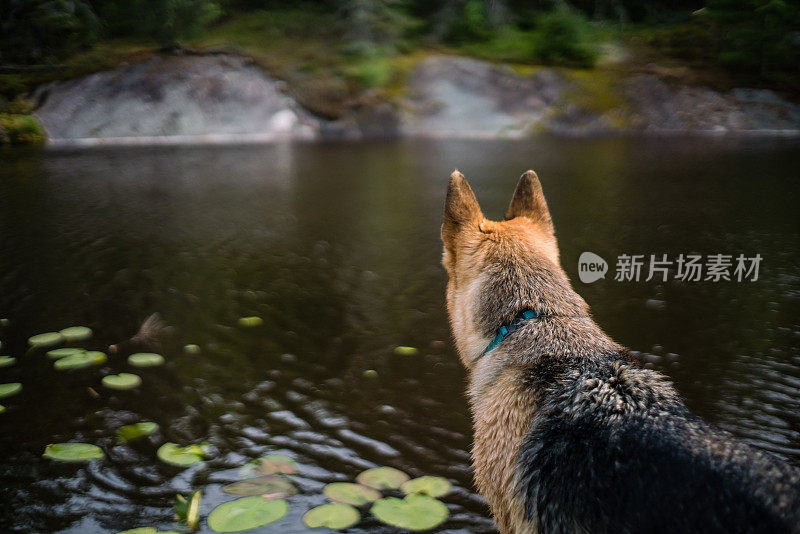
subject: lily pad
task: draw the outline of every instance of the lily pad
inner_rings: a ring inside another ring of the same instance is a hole
[[[128,361],[129,364],[135,367],[150,367],[162,365],[165,361],[162,355],[154,353],[136,353],[129,356]]]
[[[0,367],[5,367],[10,366],[16,363],[16,358],[9,356],[0,356]]]
[[[137,375],[129,373],[121,373],[117,375],[108,375],[102,378],[102,385],[110,389],[123,390],[132,389],[139,386],[142,382],[141,378]]]
[[[382,522],[403,529],[417,531],[432,529],[445,521],[449,515],[448,508],[441,502],[426,495],[412,494],[402,499],[391,497],[381,499],[375,502],[371,508],[372,515]]]
[[[412,356],[417,354],[420,352],[417,348],[409,346],[397,346],[394,350],[395,355],[408,356]]]
[[[4,413],[6,410],[5,406],[1,405],[0,406],[0,414]]]
[[[406,494],[424,494],[434,498],[443,496],[450,491],[452,484],[446,479],[442,477],[432,476],[423,476],[408,481],[401,485],[400,489]]]
[[[83,353],[88,351],[82,348],[73,348],[69,347],[65,348],[54,349],[47,352],[47,356],[51,359],[58,359],[73,355]]]
[[[265,498],[272,499],[285,498],[296,494],[298,490],[288,479],[274,475],[269,475],[239,481],[222,487],[222,491],[233,495],[246,496],[251,496],[260,495]]]
[[[116,534],[179,534],[178,532],[173,530],[167,531],[160,531],[153,527],[140,527],[131,529],[119,532]]]
[[[93,333],[91,329],[87,327],[81,326],[76,326],[72,327],[66,328],[59,332],[64,339],[68,342],[73,342],[84,341],[90,339]]]
[[[103,450],[94,445],[83,443],[58,443],[47,445],[43,457],[59,461],[72,462],[86,461],[96,459],[101,459],[105,457]]]
[[[328,499],[335,502],[356,506],[360,506],[377,500],[381,498],[381,494],[376,490],[359,484],[347,483],[332,483],[325,486],[323,492]]]
[[[94,365],[101,365],[107,361],[107,357],[105,353],[98,351],[90,351],[86,352],[75,353],[59,359],[54,362],[54,368],[59,371],[84,368]]]
[[[28,339],[28,343],[32,346],[42,348],[54,346],[64,342],[63,336],[57,332],[49,332],[32,336]]]
[[[159,429],[159,424],[152,422],[142,422],[124,426],[117,429],[116,433],[119,441],[124,442],[132,441],[153,434]]]
[[[240,327],[247,327],[245,328],[261,326],[263,323],[263,319],[257,316],[251,316],[247,317],[243,317],[237,320]]]
[[[249,462],[240,470],[241,476],[248,476],[251,474],[263,475],[284,474],[294,474],[296,471],[296,463],[289,457],[281,455],[268,455],[261,458]]]
[[[380,467],[366,470],[356,477],[356,481],[360,484],[379,490],[388,489],[397,489],[404,483],[408,481],[410,477],[401,471],[390,467]]]
[[[289,506],[286,500],[274,500],[270,501],[258,496],[251,496],[224,503],[215,508],[208,516],[208,524],[213,531],[220,532],[237,532],[257,528],[271,523],[283,517],[288,513]]]
[[[171,442],[167,442],[157,449],[157,456],[163,461],[170,464],[182,467],[186,467],[202,461],[206,455],[206,447],[203,445],[190,445],[183,447]]]
[[[378,377],[378,373],[377,371],[372,369],[369,369],[362,372],[363,376],[369,378],[374,378]]]
[[[6,383],[4,384],[0,384],[0,398],[4,398],[12,396],[18,394],[22,389],[22,383]]]
[[[330,503],[313,508],[304,514],[302,520],[305,525],[312,528],[326,527],[335,530],[347,529],[360,521],[360,513],[353,507],[349,505],[340,503]]]
[[[200,349],[199,345],[193,344],[188,344],[183,347],[183,349],[184,353],[193,355],[198,354],[201,352],[201,347]]]

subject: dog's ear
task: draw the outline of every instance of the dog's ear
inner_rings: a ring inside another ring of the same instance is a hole
[[[508,220],[518,217],[525,217],[536,223],[540,224],[552,232],[553,228],[551,218],[539,179],[534,171],[530,170],[522,174],[513,196],[507,213],[505,219]]]
[[[483,218],[481,210],[477,200],[465,177],[458,171],[454,171],[450,176],[444,208],[444,221],[442,229],[442,237],[446,241],[460,229],[472,225],[478,227]]]

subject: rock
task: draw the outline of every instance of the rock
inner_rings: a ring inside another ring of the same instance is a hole
[[[82,144],[109,143],[264,141],[292,139],[311,139],[318,135],[319,121],[283,93],[281,82],[268,76],[245,58],[222,55],[159,56],[143,62],[61,83],[37,91],[34,98],[43,102],[37,113],[53,144],[74,143]]]
[[[539,69],[529,76],[521,75],[508,66],[499,66],[483,61],[458,56],[433,56],[422,61],[409,76],[408,88],[410,95],[402,107],[401,132],[408,136],[452,137],[522,137],[530,133],[560,99],[566,83],[554,69]]]
[[[800,134],[800,107],[767,90],[740,88],[724,93],[703,87],[680,85],[683,73],[650,65],[646,72],[635,74],[599,70],[595,73],[529,67],[525,73],[508,66],[459,56],[433,55],[422,60],[408,73],[406,90],[393,99],[376,89],[362,91],[356,98],[350,98],[345,81],[338,78],[289,80],[272,79],[248,58],[225,52],[212,54],[186,50],[74,80],[42,86],[32,96],[41,105],[36,113],[53,144],[117,144],[258,142],[325,138],[351,140],[398,137],[521,138],[542,130],[571,135],[635,132],[660,134],[691,133],[743,133]]]

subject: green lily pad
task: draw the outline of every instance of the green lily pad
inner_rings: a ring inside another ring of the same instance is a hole
[[[288,513],[289,506],[286,500],[274,500],[270,501],[258,496],[251,496],[224,503],[215,508],[208,516],[208,524],[213,531],[220,532],[237,532],[257,528],[271,523],[283,517]]]
[[[64,342],[63,336],[57,332],[49,332],[32,336],[28,339],[28,343],[32,346],[42,348],[54,346]]]
[[[193,355],[198,354],[201,352],[201,347],[200,349],[199,345],[193,344],[188,344],[183,347],[183,349],[184,353]]]
[[[325,486],[323,492],[328,499],[335,502],[356,506],[360,506],[377,500],[381,498],[381,494],[376,490],[359,484],[347,483],[332,483]]]
[[[407,356],[411,356],[416,355],[420,352],[417,348],[408,346],[397,346],[394,350],[395,355]]]
[[[6,411],[6,407],[2,405],[0,405],[0,414],[4,413]]]
[[[377,490],[390,489],[397,489],[404,483],[409,480],[410,477],[401,471],[390,467],[380,467],[366,470],[356,477],[356,481],[360,484]]]
[[[108,375],[102,378],[102,385],[110,389],[123,390],[132,389],[139,386],[142,382],[141,378],[137,375],[129,373],[121,373],[117,375]]]
[[[434,498],[443,496],[450,491],[452,484],[446,479],[442,477],[432,476],[423,476],[408,481],[400,486],[401,491],[406,494],[424,494]]]
[[[153,527],[140,527],[131,529],[119,532],[116,534],[179,534],[178,532],[173,530],[167,531],[160,531]]]
[[[162,355],[154,353],[136,353],[129,356],[128,363],[133,366],[142,368],[162,365],[165,361]]]
[[[83,443],[58,443],[47,445],[43,457],[60,461],[71,462],[86,461],[96,459],[101,459],[105,457],[103,450],[94,445]]]
[[[94,365],[101,365],[107,361],[107,357],[105,353],[98,351],[90,351],[86,352],[75,353],[59,359],[54,362],[54,368],[59,371],[84,368]]]
[[[265,498],[272,499],[285,498],[293,495],[297,493],[297,488],[286,478],[274,475],[248,479],[232,483],[222,487],[222,491],[233,495],[246,496],[251,496],[260,495]]]
[[[432,529],[445,521],[449,515],[448,508],[441,502],[426,495],[412,494],[402,499],[391,497],[381,499],[375,502],[371,508],[372,515],[382,522],[403,529],[417,531]]]
[[[304,514],[302,520],[305,525],[312,528],[326,527],[335,530],[347,529],[360,521],[360,513],[353,507],[349,505],[340,503],[330,503],[313,508]]]
[[[159,429],[159,424],[152,422],[140,422],[134,424],[123,426],[117,429],[116,433],[119,441],[124,442],[132,441],[153,434]]]
[[[281,455],[268,455],[247,463],[240,471],[241,476],[248,476],[252,474],[263,475],[263,476],[277,474],[292,474],[296,473],[296,463],[289,457]]]
[[[240,327],[247,327],[245,328],[261,326],[263,323],[263,319],[257,316],[251,316],[247,317],[243,317],[237,320]]]
[[[73,348],[69,347],[65,348],[54,349],[47,352],[47,356],[51,359],[58,359],[73,355],[83,353],[88,351],[82,348]]]
[[[186,467],[202,461],[205,457],[207,453],[205,445],[190,445],[183,447],[171,442],[167,442],[157,449],[157,456],[163,461],[170,464],[182,467]]]
[[[18,394],[22,389],[22,383],[6,383],[4,384],[0,384],[0,398],[4,398],[12,396]]]
[[[68,342],[73,342],[84,341],[90,339],[93,333],[91,329],[87,327],[81,326],[76,326],[72,327],[66,328],[59,332],[64,339]]]
[[[363,376],[369,378],[375,378],[379,376],[377,371],[372,369],[369,369],[362,372]]]
[[[5,367],[10,366],[16,363],[16,358],[9,356],[0,356],[0,367]]]
[[[0,318],[0,326],[5,327],[10,325],[10,320],[6,318]]]

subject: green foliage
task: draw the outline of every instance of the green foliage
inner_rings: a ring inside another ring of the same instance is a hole
[[[6,143],[19,145],[23,144],[36,145],[43,144],[46,138],[45,132],[35,117],[31,115],[24,115],[4,113],[0,113],[0,145]]]
[[[80,47],[91,43],[98,37],[99,23],[90,3],[80,0],[0,0],[0,63],[29,63],[50,61],[68,55]]]
[[[492,30],[487,10],[482,0],[467,0],[460,12],[460,15],[445,37],[445,40],[453,44],[461,44],[487,41],[492,35]]]
[[[800,4],[783,0],[709,0],[707,15],[717,28],[716,35],[719,45],[717,60],[725,66],[757,72],[762,77],[767,76],[771,71],[795,69],[800,61]]]
[[[561,2],[551,11],[538,17],[536,26],[535,53],[544,63],[548,64],[581,67],[593,67],[598,57],[599,53],[592,35],[592,29],[589,22],[584,15],[570,7],[567,3]]]
[[[221,10],[217,2],[213,0],[113,0],[102,4],[100,14],[109,33],[115,36],[146,36],[154,39],[165,46],[197,36],[206,26],[220,16]]]
[[[531,61],[536,44],[536,34],[532,31],[525,31],[510,25],[501,28],[488,40],[478,43],[469,43],[460,47],[465,53],[477,57],[497,61],[506,61],[523,63]]]
[[[35,107],[34,103],[29,100],[21,98],[18,98],[6,104],[2,111],[3,113],[25,115],[29,115],[34,111]]]
[[[353,64],[346,71],[349,77],[361,85],[367,87],[379,87],[387,85],[391,80],[397,71],[396,65],[393,58],[376,52],[364,55],[353,62]]]

